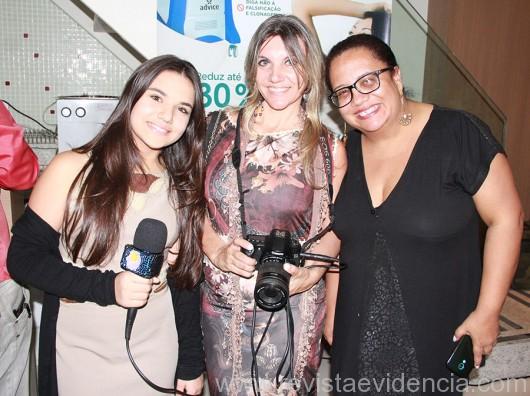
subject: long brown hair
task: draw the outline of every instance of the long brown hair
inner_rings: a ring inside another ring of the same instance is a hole
[[[245,61],[245,70],[247,85],[249,89],[249,93],[244,111],[244,119],[248,122],[263,99],[256,85],[257,63],[260,49],[267,41],[276,36],[281,38],[297,70],[307,85],[304,97],[306,117],[304,129],[301,135],[300,148],[302,162],[306,179],[310,184],[314,184],[314,159],[317,152],[319,138],[325,129],[321,123],[319,114],[322,96],[324,92],[323,84],[324,66],[322,53],[317,39],[305,24],[298,18],[292,15],[275,15],[265,20],[258,28],[250,41]]]
[[[201,248],[202,228],[205,210],[203,178],[204,162],[202,155],[202,146],[205,133],[205,117],[200,79],[194,65],[172,55],[162,55],[146,61],[133,72],[126,84],[116,108],[99,134],[92,141],[74,151],[89,154],[89,159],[74,180],[68,195],[68,202],[73,201],[67,207],[63,227],[66,246],[75,262],[83,251],[84,266],[102,265],[116,251],[123,218],[127,208],[133,173],[139,171],[145,174],[140,154],[134,142],[130,120],[131,112],[135,104],[159,74],[167,70],[177,72],[191,81],[195,90],[193,107],[186,130],[179,140],[161,151],[160,160],[165,166],[170,177],[169,192],[170,199],[175,205],[178,231],[179,253],[175,264],[170,266],[168,274],[180,287],[190,288],[199,281],[202,268],[202,252]]]

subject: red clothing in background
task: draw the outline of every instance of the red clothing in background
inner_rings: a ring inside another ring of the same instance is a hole
[[[0,188],[7,190],[24,190],[32,187],[38,175],[39,166],[37,158],[24,139],[24,129],[17,124],[3,103],[0,103]],[[10,237],[9,229],[3,208],[0,202],[0,282],[9,279],[10,277],[6,269],[6,258]]]

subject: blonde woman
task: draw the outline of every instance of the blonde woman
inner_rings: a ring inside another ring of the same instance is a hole
[[[324,313],[324,268],[310,267],[314,263],[306,262],[305,268],[285,264],[284,269],[291,274],[289,305],[292,311],[293,353],[289,354],[290,334],[286,312],[278,311],[273,314],[258,308],[254,313],[254,288],[256,281],[256,260],[240,252],[253,246],[241,236],[248,234],[268,235],[273,228],[287,231],[302,243],[318,235],[329,224],[330,183],[337,187],[344,173],[345,149],[333,140],[319,120],[319,105],[322,93],[323,63],[316,38],[297,17],[276,15],[266,20],[258,28],[251,40],[246,58],[245,71],[250,93],[245,107],[212,114],[208,122],[211,133],[207,146],[207,165],[205,190],[209,213],[204,232],[203,247],[206,254],[205,279],[202,301],[202,319],[210,393],[217,395],[250,394],[254,391],[272,394],[288,392],[305,395],[316,388],[314,382],[320,359],[320,343]],[[339,246],[326,235],[319,235],[310,252],[336,256]]]

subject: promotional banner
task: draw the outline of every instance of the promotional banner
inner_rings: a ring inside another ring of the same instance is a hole
[[[244,72],[244,60],[250,38],[260,23],[268,17],[277,14],[295,14],[317,32],[323,52],[326,54],[333,45],[350,34],[372,33],[389,43],[390,32],[391,0],[384,1],[316,0],[158,0],[157,27],[158,54],[172,53],[193,63],[199,72],[202,80],[205,107],[207,112],[228,106],[239,106],[244,103],[247,93]],[[326,119],[331,111],[325,102],[323,114],[324,123]]]

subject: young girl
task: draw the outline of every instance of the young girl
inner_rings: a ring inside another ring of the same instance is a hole
[[[127,355],[124,338],[126,308],[139,308],[131,338],[131,352],[138,366],[150,380],[160,386],[179,389],[191,394],[199,394],[202,388],[203,357],[199,315],[199,298],[197,286],[201,271],[201,224],[204,217],[202,145],[205,121],[199,77],[193,65],[174,56],[166,55],[146,61],[130,77],[114,112],[99,135],[81,148],[57,155],[37,182],[24,215],[15,225],[8,260],[8,269],[15,280],[45,291],[39,354],[39,395],[142,395],[160,394],[148,386],[134,370]],[[167,226],[166,261],[158,278],[148,279],[120,269],[120,260],[125,244],[132,244],[137,226],[145,217],[160,220]]]

